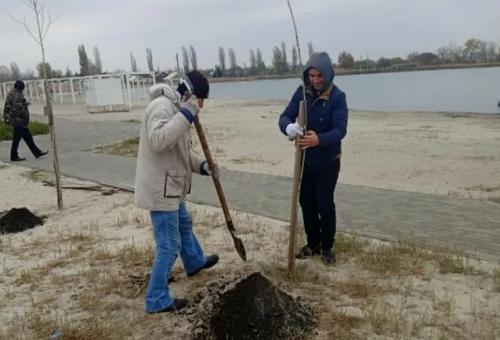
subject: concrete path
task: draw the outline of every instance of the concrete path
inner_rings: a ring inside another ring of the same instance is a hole
[[[500,261],[500,204],[486,201],[452,198],[444,196],[382,189],[351,185],[339,184],[336,195],[339,223],[339,230],[351,232],[361,235],[391,241],[410,238],[428,244],[460,248],[473,257]],[[91,151],[95,146],[112,144],[118,141],[138,136],[139,124],[126,122],[108,122],[86,123],[57,119],[56,124],[61,172],[68,176],[86,179],[105,184],[133,190],[136,159],[102,154],[97,154]],[[226,170],[222,174],[222,183],[230,208],[287,221],[289,217],[292,178]],[[193,202],[211,205],[218,205],[218,201],[211,179],[194,175],[192,193],[189,200]],[[37,160],[33,159],[24,143],[21,141],[20,154],[28,159],[18,165],[52,171],[50,156]],[[10,142],[1,142],[0,147],[0,161],[8,162]],[[49,136],[38,136],[34,139],[43,150],[49,149]]]

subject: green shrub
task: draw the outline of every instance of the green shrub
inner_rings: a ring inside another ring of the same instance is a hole
[[[49,128],[47,124],[33,121],[35,122],[29,122],[29,128],[33,136],[38,135],[46,134],[49,132]],[[11,126],[7,126],[4,122],[0,122],[0,141],[8,140],[12,140],[12,128]]]

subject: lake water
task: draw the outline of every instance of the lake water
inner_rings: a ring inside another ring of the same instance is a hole
[[[500,101],[500,67],[480,68],[445,70],[373,74],[336,76],[335,81],[336,85],[346,93],[349,107],[356,110],[387,111],[408,111],[496,113],[500,112],[496,104]],[[211,83],[211,96],[216,97],[245,98],[272,98],[289,99],[296,88],[300,83],[300,79],[275,79],[225,83]]]

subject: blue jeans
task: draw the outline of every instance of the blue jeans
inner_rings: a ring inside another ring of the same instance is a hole
[[[145,306],[147,313],[156,312],[172,306],[173,300],[169,293],[168,283],[168,279],[175,261],[179,253],[181,257],[185,271],[191,273],[197,270],[206,264],[206,258],[192,230],[192,220],[184,202],[182,202],[177,211],[151,211],[150,213],[153,226],[156,245],[156,254],[153,265],[147,292]]]

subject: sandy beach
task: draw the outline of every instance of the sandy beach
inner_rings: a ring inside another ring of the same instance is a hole
[[[466,198],[500,200],[500,154],[497,149],[500,142],[500,115],[405,112],[376,112],[350,111],[348,132],[343,144],[342,167],[339,182],[349,184],[388,189],[454,196]],[[282,100],[254,100],[220,99],[208,99],[200,117],[216,160],[223,166],[231,169],[292,177],[293,171],[293,144],[278,131],[277,120],[287,102]],[[140,120],[145,105],[138,105],[129,112],[94,114],[87,114],[83,106],[55,105],[56,117],[80,121],[119,120]],[[34,104],[33,112],[42,112],[40,105]],[[195,145],[198,139],[193,138]]]
[[[44,185],[43,181],[52,179],[51,174],[0,162],[0,211],[23,206],[40,216],[46,216],[44,225],[21,233],[0,235],[0,338],[45,338],[59,330],[68,339],[120,339],[189,338],[200,329],[198,317],[210,288],[233,282],[257,271],[269,278],[276,287],[310,305],[317,312],[317,327],[310,339],[435,339],[494,339],[500,337],[500,271],[498,264],[467,259],[449,249],[423,250],[410,243],[390,244],[345,234],[337,238],[338,265],[326,269],[319,258],[298,262],[298,280],[291,285],[286,279],[287,222],[233,211],[234,222],[247,248],[248,262],[243,263],[235,252],[220,211],[211,207],[189,204],[200,240],[207,254],[218,252],[222,261],[215,267],[192,278],[186,276],[180,263],[173,269],[177,281],[171,285],[174,296],[185,296],[193,302],[186,312],[170,315],[145,315],[143,308],[146,280],[153,256],[153,240],[148,213],[133,206],[131,193],[122,191],[103,196],[102,191],[64,190],[65,208],[57,211],[54,187]],[[500,117],[483,115],[463,115],[432,113],[399,113],[351,112],[348,133],[344,145],[340,182],[372,187],[492,200],[500,200]],[[252,101],[215,99],[208,101],[200,116],[216,159],[222,166],[231,169],[286,176],[292,176],[293,145],[277,129],[277,119],[286,102],[277,100]],[[144,108],[138,105],[132,112],[97,114],[86,114],[81,107],[56,106],[56,117],[81,121],[138,121]],[[79,186],[96,184],[64,177],[64,183]],[[35,103],[31,112],[38,113],[39,105]]]

